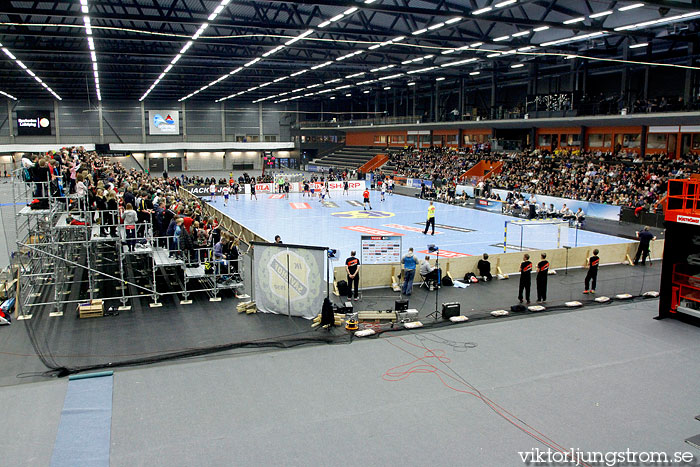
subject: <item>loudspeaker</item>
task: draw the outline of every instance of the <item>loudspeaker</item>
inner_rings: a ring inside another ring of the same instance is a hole
[[[404,311],[408,309],[408,307],[409,301],[404,299],[405,300],[396,300],[395,303],[395,311]]]
[[[443,319],[448,319],[452,317],[460,315],[460,302],[452,302],[448,303],[442,303],[442,315]]]

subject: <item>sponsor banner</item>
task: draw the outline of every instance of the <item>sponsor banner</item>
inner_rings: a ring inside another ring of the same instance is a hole
[[[148,110],[149,132],[150,135],[180,135],[179,126],[179,110]]]
[[[264,193],[268,193],[270,194],[275,193],[274,184],[272,183],[260,183],[255,185],[256,194]],[[244,193],[250,194],[251,190],[250,188],[250,184],[244,184]]]
[[[397,263],[401,261],[401,237],[389,235],[375,235],[367,236],[363,235],[361,238],[361,264],[374,264]]]
[[[326,172],[328,171],[328,167],[319,166],[311,164],[306,165],[306,171],[309,172],[321,173]]]
[[[18,136],[35,136],[42,135],[51,136],[51,126],[50,111],[19,111],[18,109],[16,123]]]
[[[185,185],[182,187],[192,194],[199,197],[210,197],[210,186],[200,185]],[[224,187],[229,185],[216,185],[216,195],[223,195],[222,191]],[[233,191],[231,191],[231,195],[233,195]]]
[[[363,226],[359,225],[353,226],[345,226],[340,228],[348,230],[359,232],[369,235],[376,236],[401,236],[405,234],[402,234],[393,232],[380,229]]]
[[[431,252],[428,250],[422,250],[417,253],[423,254],[436,256],[436,255],[442,258],[455,258],[468,257],[472,255],[444,250],[439,250],[439,252]]]
[[[490,212],[502,213],[503,209],[503,203],[500,201],[481,198],[477,198],[474,205],[475,209],[483,210]]]
[[[294,209],[312,209],[310,205],[308,203],[302,202],[293,202],[288,204]]]
[[[420,228],[416,227],[409,226],[397,224],[384,224],[383,227],[386,227],[398,230],[402,230],[406,231],[422,233],[425,230]],[[435,231],[435,235],[441,234],[444,232]]]
[[[427,188],[432,188],[433,186],[433,182],[429,180],[413,179],[406,179],[406,186],[407,186],[420,189],[421,188],[421,184],[424,183]]]
[[[339,212],[331,213],[332,216],[343,218],[360,219],[376,219],[392,217],[396,214],[390,212],[370,210],[358,210],[356,211],[351,211]]]
[[[365,188],[365,183],[362,181],[353,180],[348,182],[348,191],[363,191]],[[333,181],[328,183],[328,187],[331,192],[338,191],[342,191],[344,188],[344,181]],[[315,192],[320,192],[325,183],[319,182],[309,184],[310,188],[313,188]]]
[[[676,222],[681,223],[687,224],[698,225],[700,224],[700,218],[692,216],[684,215],[680,215],[680,214],[676,216]]]

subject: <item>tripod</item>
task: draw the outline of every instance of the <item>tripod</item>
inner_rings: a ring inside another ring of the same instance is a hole
[[[439,297],[439,293],[441,281],[441,275],[439,267],[439,248],[433,246],[429,246],[429,251],[433,251],[437,252],[436,261],[436,268],[438,272],[438,283],[436,288],[435,305],[435,310],[427,316],[428,318],[432,317],[436,320],[440,318],[441,313],[438,309]]]

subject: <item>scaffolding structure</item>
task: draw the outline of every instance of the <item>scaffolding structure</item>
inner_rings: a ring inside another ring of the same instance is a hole
[[[190,304],[192,294],[204,292],[214,301],[219,301],[221,292],[227,290],[240,291],[243,287],[244,272],[241,255],[235,260],[215,259],[212,245],[196,249],[188,254],[177,248],[173,238],[155,236],[150,222],[141,222],[136,225],[135,238],[127,238],[125,226],[119,223],[120,211],[94,211],[89,209],[87,196],[68,195],[62,197],[56,187],[56,182],[25,182],[23,168],[13,171],[12,181],[17,249],[12,256],[13,267],[19,268],[18,319],[31,319],[34,312],[47,310],[52,317],[63,316],[68,307],[99,298],[105,303],[111,300],[120,302],[119,310],[130,310],[130,300],[149,299],[151,308],[161,306],[161,296],[180,295],[180,304]]]

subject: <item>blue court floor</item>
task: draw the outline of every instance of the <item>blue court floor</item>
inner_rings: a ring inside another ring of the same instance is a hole
[[[302,197],[301,193],[290,194],[288,199],[279,199],[277,195],[259,193],[257,200],[251,200],[249,195],[243,196],[237,201],[232,197],[225,207],[223,197],[218,197],[210,204],[269,241],[279,234],[284,243],[322,246],[340,250],[341,257],[347,256],[351,250],[360,250],[361,235],[402,235],[402,251],[412,246],[416,252],[423,252],[428,244],[434,243],[448,256],[479,255],[483,253],[503,253],[504,222],[518,220],[512,217],[456,206],[436,203],[436,231],[434,236],[422,234],[427,215],[428,201],[399,195],[390,195],[382,202],[377,191],[370,194],[373,210],[363,211],[361,192],[353,192],[349,195],[335,194],[323,204],[316,198]],[[538,226],[522,228],[523,249],[555,249],[559,245],[579,246],[626,243],[630,240],[608,235],[569,228],[560,229],[554,225]],[[521,228],[509,223],[508,252],[520,251]]]

